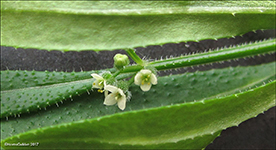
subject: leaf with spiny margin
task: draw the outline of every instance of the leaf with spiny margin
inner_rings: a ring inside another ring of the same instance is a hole
[[[275,7],[276,5],[274,1],[177,1],[170,2],[162,1],[118,1],[114,2],[110,1],[69,1],[65,2],[47,1],[40,2],[32,1],[1,1],[1,45],[26,48],[33,48],[51,50],[77,51],[88,50],[110,50],[132,48],[150,45],[157,45],[174,42],[175,43],[189,41],[198,41],[206,39],[216,39],[240,35],[252,31],[262,29],[275,29]]]
[[[61,83],[74,81],[87,79],[91,78],[90,74],[93,72],[59,72],[53,71],[55,72],[43,71],[38,71],[14,70],[4,70],[6,71],[1,71],[1,91],[18,89],[23,88],[49,85]],[[97,71],[92,71],[95,72]]]
[[[162,148],[201,149],[207,146],[218,134],[222,130],[228,127],[235,126],[248,119],[254,117],[275,105],[275,90],[276,80],[248,91],[224,97],[188,103],[174,105],[121,113],[90,119],[41,128],[23,133],[6,139],[1,142],[1,146],[6,149],[13,148],[21,148],[29,149],[29,147],[6,147],[4,143],[39,143],[38,148],[64,148],[122,148],[140,148],[145,149]]]
[[[127,106],[124,112],[137,110],[154,108],[158,107],[202,100],[202,99],[219,97],[250,89],[263,84],[263,82],[267,83],[272,80],[275,80],[275,62],[256,66],[240,67],[217,69],[206,71],[161,77],[158,78],[158,84],[152,88],[149,92],[142,92],[139,87],[134,85],[130,87],[133,96],[132,97],[130,102],[127,102]],[[66,101],[57,108],[55,105],[47,108],[47,110],[42,110],[35,113],[27,114],[21,114],[21,117],[14,118],[10,117],[7,121],[5,118],[1,120],[1,134],[3,139],[21,133],[34,129],[75,121],[103,116],[122,112],[117,106],[104,106],[103,103],[104,98],[103,94],[93,92],[90,95],[84,94],[79,97],[73,97],[74,101]]]
[[[91,90],[92,84],[92,79],[90,75],[93,72],[73,72],[69,73],[65,72],[52,72],[44,71],[46,72],[34,71],[15,71],[8,70],[4,71],[1,71],[1,118],[24,113],[36,110],[54,104],[63,100],[85,92],[88,90]]]

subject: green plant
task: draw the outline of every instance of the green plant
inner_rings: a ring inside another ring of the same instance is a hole
[[[134,77],[136,73],[145,67],[153,71],[159,71],[197,65],[275,52],[275,39],[271,39],[235,47],[193,55],[189,55],[153,61],[146,63],[136,55],[132,48],[149,45],[159,45],[164,43],[194,40],[213,39],[236,36],[254,30],[275,28],[274,11],[275,3],[270,1],[257,3],[249,2],[198,2],[191,1],[187,2],[60,2],[2,2],[1,16],[2,26],[2,45],[18,47],[68,51],[79,51],[92,49],[97,51],[104,50],[125,49],[129,55],[137,64],[116,69],[115,68],[86,72],[73,72],[5,71],[1,71],[1,117],[8,120],[1,122],[3,140],[1,144],[5,149],[16,148],[4,143],[13,143],[24,142],[42,148],[95,148],[203,148],[219,135],[220,131],[257,115],[275,105],[275,62],[258,66],[238,67],[175,75],[158,77],[158,84],[145,93],[138,86],[130,85],[132,96],[124,111],[112,106],[103,106],[104,96],[96,91],[90,92],[94,80],[89,74],[94,73],[99,74],[108,71],[118,80]],[[42,112],[39,110],[71,98],[75,100],[71,104]],[[17,116],[28,112],[35,114],[29,117],[10,119],[8,117]],[[131,78],[128,82],[133,82]]]

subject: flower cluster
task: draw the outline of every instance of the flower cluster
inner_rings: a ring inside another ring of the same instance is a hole
[[[106,82],[107,80],[105,79],[101,76],[97,74],[91,74],[92,77],[96,79],[93,83],[92,86],[92,88],[94,88],[98,89],[99,92],[103,92],[105,93],[105,97],[104,104],[107,105],[113,105],[117,103],[119,108],[122,110],[124,110],[126,105],[126,96],[122,89],[119,88],[115,86],[111,85],[107,85]],[[109,93],[110,92],[112,93]]]
[[[106,72],[100,75],[98,74],[92,73],[91,75],[95,80],[92,85],[92,88],[97,89],[98,89],[98,92],[104,93],[105,97],[104,102],[103,104],[108,105],[113,105],[117,104],[119,108],[119,109],[124,110],[126,106],[126,101],[130,99],[131,95],[131,94],[128,90],[129,84],[133,83],[133,82],[140,87],[142,91],[149,91],[152,85],[156,85],[157,83],[157,77],[156,77],[154,68],[150,69],[145,67],[138,72],[129,82],[123,81],[118,81],[115,78],[125,66],[129,64],[128,56],[120,54],[116,54],[114,58],[114,67],[117,69],[117,73],[113,74],[113,76],[110,72]]]

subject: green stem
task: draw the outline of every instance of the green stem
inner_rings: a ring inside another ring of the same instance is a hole
[[[274,39],[270,39],[272,40],[268,40],[261,42],[234,47],[221,50],[217,51],[214,51],[203,53],[192,55],[182,56],[180,57],[163,60],[154,61],[149,63],[148,65],[153,67],[157,69],[158,71],[163,70],[172,69],[190,66],[196,65],[200,65],[204,64],[217,62],[246,57],[250,56],[259,55],[264,53],[268,53],[275,52],[276,40]],[[136,65],[135,65],[127,67],[120,71],[123,73],[136,72],[143,68],[142,66]]]
[[[116,77],[117,80],[120,80],[128,78],[133,76],[137,73],[135,72],[136,73],[133,72],[131,73],[126,73],[120,74],[117,76]]]
[[[115,77],[119,75],[121,71],[119,70],[117,70],[113,75],[113,77]]]
[[[135,50],[131,49],[126,49],[127,54],[139,65],[142,66],[144,66],[144,62],[135,52]]]
[[[132,77],[128,82],[129,87],[134,81],[135,76],[136,75],[132,76]]]

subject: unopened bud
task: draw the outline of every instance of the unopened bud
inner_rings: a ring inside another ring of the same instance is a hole
[[[114,67],[118,69],[122,69],[122,68],[130,63],[130,62],[127,55],[121,54],[116,54],[114,57]]]

